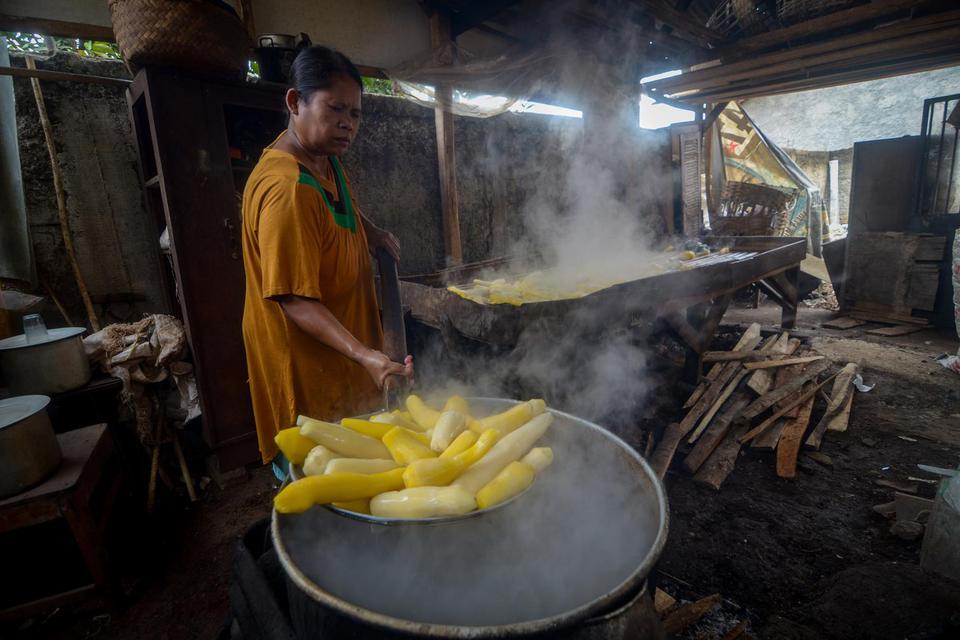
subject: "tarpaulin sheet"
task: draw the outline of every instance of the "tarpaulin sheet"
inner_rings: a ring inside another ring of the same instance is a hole
[[[739,104],[731,101],[719,115],[715,124],[719,137],[720,148],[723,159],[722,179],[764,185],[784,190],[794,196],[783,235],[808,238],[808,253],[820,256],[823,242],[829,239],[829,221],[819,188],[787,154],[764,135]],[[716,185],[718,194],[723,185]]]

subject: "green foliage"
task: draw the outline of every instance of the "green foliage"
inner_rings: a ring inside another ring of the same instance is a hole
[[[66,51],[82,57],[121,60],[121,55],[119,49],[115,43],[69,38],[50,38],[37,34],[14,32],[0,32],[0,36],[6,37],[8,52],[19,54],[29,54],[48,55],[51,51],[50,42],[57,51]]]
[[[369,77],[362,77],[364,91],[368,93],[373,94],[396,96],[397,94],[393,87],[393,83],[389,80]]]

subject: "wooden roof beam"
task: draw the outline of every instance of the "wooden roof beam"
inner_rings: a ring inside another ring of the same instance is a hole
[[[114,42],[115,38],[112,27],[82,23],[0,14],[0,31],[42,34],[48,36],[88,39],[97,41]]]
[[[686,14],[676,10],[663,0],[639,0],[644,9],[658,20],[671,27],[678,36],[689,39],[705,48],[721,44],[725,39],[723,35],[701,24]]]
[[[885,17],[904,10],[931,7],[948,7],[949,3],[942,0],[875,0],[870,3],[839,11],[798,23],[788,27],[740,39],[721,49],[720,55],[724,58],[758,51],[827,33],[842,28]]]
[[[895,38],[948,28],[960,22],[960,10],[946,12],[883,28],[801,46],[792,49],[757,55],[741,61],[723,64],[661,80],[647,85],[651,92],[670,94],[692,89],[704,89],[737,79],[772,73],[772,66],[787,63],[803,65],[805,59],[819,54],[830,53],[863,45],[889,42]]]

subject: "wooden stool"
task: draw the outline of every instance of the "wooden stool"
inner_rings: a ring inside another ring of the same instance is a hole
[[[121,485],[122,474],[115,458],[112,440],[103,423],[57,435],[64,459],[54,475],[37,487],[12,497],[0,501],[0,534],[61,518],[65,520],[83,558],[85,565],[93,579],[92,584],[18,605],[0,612],[0,619],[22,618],[86,598],[95,593],[105,596],[114,604],[120,605],[122,594],[117,576],[110,570],[104,537],[106,527]]]

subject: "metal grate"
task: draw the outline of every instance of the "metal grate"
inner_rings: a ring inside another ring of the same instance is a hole
[[[960,94],[925,99],[922,124],[923,148],[920,165],[918,206],[921,216],[928,217],[960,214],[960,145]]]

